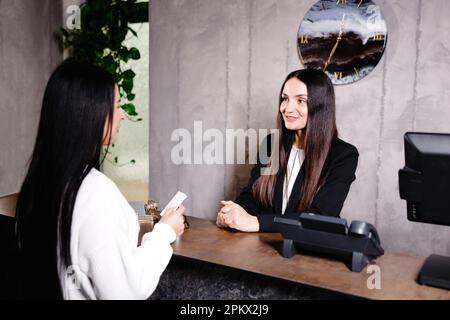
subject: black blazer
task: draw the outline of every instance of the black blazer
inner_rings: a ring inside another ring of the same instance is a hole
[[[339,216],[351,185],[355,178],[355,173],[359,155],[356,147],[340,139],[335,139],[332,144],[326,167],[328,174],[324,184],[315,196],[311,205],[306,211],[329,216]],[[251,176],[247,185],[236,199],[235,202],[241,206],[250,214],[257,216],[261,232],[279,232],[277,225],[273,222],[274,216],[281,216],[284,178],[282,171],[278,170],[272,206],[264,206],[252,197],[252,187],[254,183],[260,176],[261,163],[258,161],[251,172]],[[284,217],[298,219],[300,214],[297,209],[300,197],[300,191],[303,184],[304,176],[304,164],[301,168],[294,183],[288,203],[285,212]],[[268,142],[270,146],[270,138]]]

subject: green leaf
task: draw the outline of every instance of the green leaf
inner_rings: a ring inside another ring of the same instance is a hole
[[[122,109],[130,116],[135,116],[139,114],[136,111],[135,105],[131,103],[127,103],[127,104],[122,105]]]
[[[116,71],[119,66],[119,63],[115,61],[113,57],[110,55],[108,55],[108,56],[97,59],[98,60],[98,64],[103,67],[109,72],[113,74],[116,74]]]
[[[118,159],[117,155],[114,159],[114,161],[117,165],[118,161]]]
[[[137,33],[131,28],[129,26],[128,29],[135,37],[138,37]]]
[[[118,54],[119,58],[125,62],[125,63],[128,62],[129,58],[129,50],[125,47],[121,47],[118,52]]]
[[[135,94],[131,93],[130,92],[127,96],[127,100],[129,101],[133,101],[135,98]]]
[[[136,60],[140,59],[140,53],[138,49],[134,47],[132,47],[129,52],[129,57],[134,60]]]
[[[122,87],[127,94],[131,92],[133,88],[134,84],[132,79],[124,79],[121,84]]]
[[[122,77],[125,79],[132,79],[136,76],[135,72],[134,72],[130,69],[127,70],[122,73]]]

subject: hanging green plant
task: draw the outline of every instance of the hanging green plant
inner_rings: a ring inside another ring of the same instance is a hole
[[[134,47],[128,48],[123,43],[128,32],[137,37],[136,33],[128,24],[135,22],[144,22],[148,21],[148,2],[141,2],[137,3],[136,0],[89,0],[80,6],[81,24],[79,29],[68,30],[64,28],[60,28],[64,38],[64,46],[68,51],[69,56],[77,60],[91,63],[102,67],[115,76],[121,98],[127,102],[122,105],[122,107],[130,121],[140,121],[143,119],[137,117],[138,113],[133,102],[135,95],[133,92],[135,72],[129,68],[125,68],[125,64],[130,60],[136,60],[140,59],[140,53],[138,49]]]

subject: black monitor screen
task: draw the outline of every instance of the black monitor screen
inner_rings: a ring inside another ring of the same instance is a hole
[[[450,225],[450,134],[422,133],[409,132],[404,135],[405,159],[405,167],[399,171],[399,181],[400,197],[407,201],[407,209],[408,219],[412,221],[422,222],[445,225]]]

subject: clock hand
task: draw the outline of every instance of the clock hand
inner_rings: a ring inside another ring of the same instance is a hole
[[[341,38],[338,37],[338,38],[335,44],[332,49],[332,51],[331,51],[327,61],[326,62],[324,66],[323,71],[325,71],[331,61],[332,58],[334,54],[341,39]]]
[[[336,42],[333,47],[327,60],[324,66],[323,71],[325,71],[331,61],[332,58],[336,50],[339,43],[342,39],[343,28],[344,24],[345,17],[345,13],[344,13],[340,23],[340,29]]]

